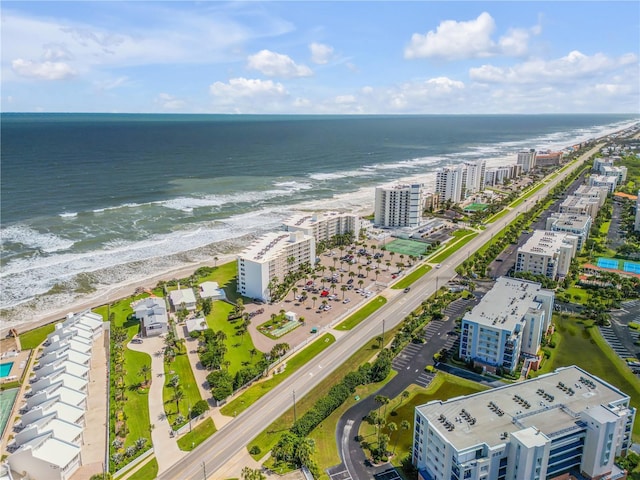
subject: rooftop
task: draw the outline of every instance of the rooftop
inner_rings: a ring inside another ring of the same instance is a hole
[[[570,239],[575,237],[567,233],[542,230],[535,230],[532,235],[525,243],[522,247],[518,248],[518,253],[525,253],[550,256],[557,252],[562,247],[566,245]]]
[[[188,304],[196,304],[196,299],[193,291],[190,287],[185,289],[172,290],[169,294],[171,302],[175,307],[183,303]]]
[[[77,424],[71,423],[55,417],[55,413],[37,420],[33,422],[30,426],[33,425],[37,426],[40,432],[45,432],[52,431],[55,438],[68,442],[72,442],[74,440],[83,432],[83,428]]]
[[[542,289],[541,284],[523,280],[506,277],[499,277],[494,286],[471,311],[465,314],[464,319],[481,325],[512,331],[531,307],[538,310],[540,303],[535,299],[540,292],[550,293]]]
[[[300,232],[289,232],[285,233],[279,232],[269,232],[256,241],[238,256],[253,261],[265,262],[275,258],[279,255],[281,251],[289,245],[298,243],[311,239]]]
[[[594,198],[575,196],[577,195],[568,195],[566,199],[561,203],[561,207],[574,207],[581,208],[585,206],[590,205],[598,201],[598,200]]]
[[[430,421],[437,430],[453,444],[456,449],[461,450],[483,443],[493,446],[508,442],[508,436],[518,432],[517,436],[530,439],[532,430],[522,431],[532,427],[551,438],[568,429],[576,428],[580,412],[628,398],[626,394],[576,366],[560,368],[552,373],[530,380],[489,390],[472,395],[453,399],[444,402],[437,400],[416,408]],[[454,429],[446,429],[447,421]]]
[[[298,227],[306,228],[314,226],[320,222],[334,218],[357,218],[357,215],[352,213],[340,212],[321,212],[323,213],[301,214],[294,215],[283,223],[285,226]]]
[[[561,228],[582,229],[586,228],[590,221],[591,221],[591,217],[588,215],[580,215],[568,213],[554,213],[549,217],[555,219],[554,226]]]
[[[80,452],[80,447],[55,438],[51,434],[38,437],[24,444],[21,448],[30,447],[33,453],[33,457],[37,458],[62,468],[66,467]]]
[[[574,196],[586,196],[591,195],[600,196],[604,195],[606,197],[609,191],[605,189],[607,187],[585,185],[581,185],[574,191]]]

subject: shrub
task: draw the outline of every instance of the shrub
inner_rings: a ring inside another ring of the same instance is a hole
[[[200,415],[208,410],[209,408],[208,402],[204,400],[200,400],[195,403],[191,410],[191,417],[194,418]]]
[[[261,453],[261,450],[259,446],[255,445],[249,450],[249,453],[252,455],[257,455]]]

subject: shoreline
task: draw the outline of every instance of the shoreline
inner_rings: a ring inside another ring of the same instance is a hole
[[[131,295],[137,287],[154,288],[159,281],[188,277],[197,269],[202,266],[213,266],[212,256],[205,260],[182,264],[136,280],[125,280],[118,283],[101,288],[92,293],[83,294],[63,306],[46,309],[39,315],[37,306],[28,306],[25,310],[31,309],[30,320],[24,321],[16,318],[12,321],[4,317],[0,326],[0,332],[4,337],[9,330],[14,328],[20,332],[26,331],[61,320],[70,312],[76,312],[113,302]],[[316,211],[349,210],[361,217],[371,214],[374,204],[373,193],[376,187],[365,187],[356,192],[337,195],[326,201],[324,207],[322,202],[306,202],[296,205],[292,205],[291,212],[300,211]],[[429,188],[435,181],[436,170],[424,172],[420,175],[400,178],[386,183],[404,183],[420,178],[422,183]],[[217,254],[219,265],[233,261],[236,257],[248,244],[236,245],[232,251]],[[350,209],[346,207],[341,208],[330,204],[340,202],[343,198],[355,197],[364,199],[366,193],[367,203],[363,201],[356,206],[352,205]],[[487,167],[510,164],[514,163],[514,158],[510,157],[495,158]],[[47,294],[42,294],[29,301],[37,301],[38,297],[42,298]],[[617,130],[608,133],[603,138],[623,130]],[[219,243],[215,242],[205,246],[209,247]]]

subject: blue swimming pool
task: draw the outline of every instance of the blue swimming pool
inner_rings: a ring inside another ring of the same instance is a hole
[[[8,376],[12,368],[14,362],[7,362],[9,363],[4,363],[0,364],[0,379],[4,378]]]

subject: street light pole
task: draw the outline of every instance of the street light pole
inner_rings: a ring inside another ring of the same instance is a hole
[[[202,465],[203,470],[203,474],[204,480],[207,480],[206,465],[204,461],[203,461],[201,465]]]
[[[297,420],[296,409],[296,403],[295,390],[293,390],[293,405],[294,421],[294,425]]]
[[[381,349],[384,345],[385,327],[385,319],[383,319],[382,322],[382,338]]]

